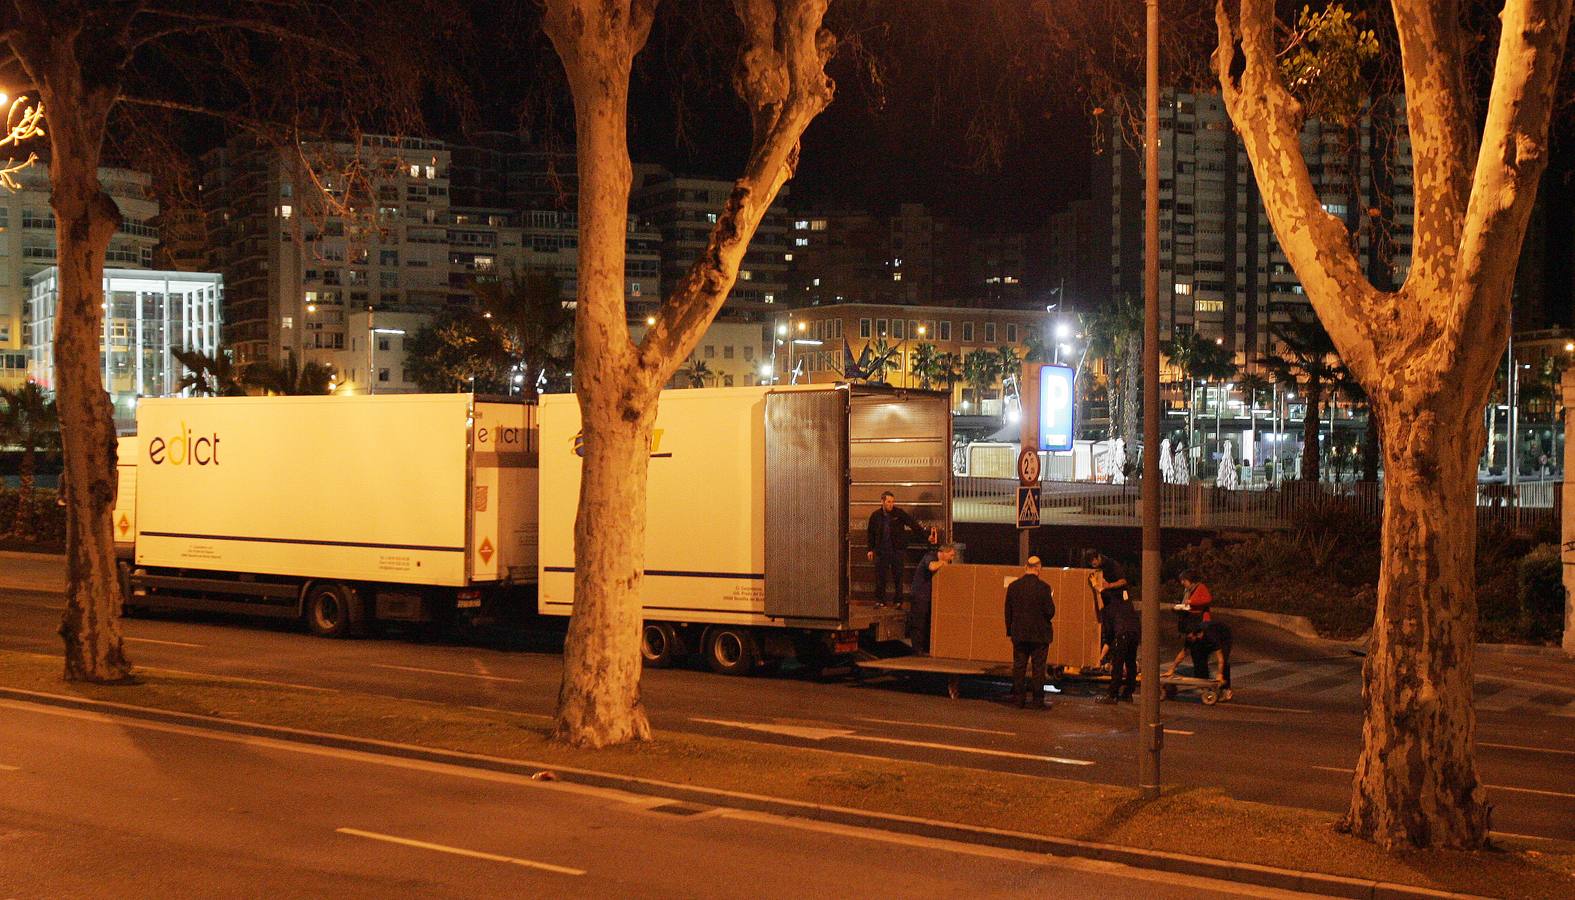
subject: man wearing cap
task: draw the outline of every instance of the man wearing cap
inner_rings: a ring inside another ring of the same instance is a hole
[[[1013,689],[1011,697],[1021,707],[1048,708],[1044,698],[1045,667],[1048,647],[1053,638],[1053,620],[1055,609],[1051,588],[1039,577],[1041,562],[1037,556],[1029,556],[1024,574],[1009,585],[1006,593],[1005,614],[1006,633],[1013,643]],[[1029,677],[1025,685],[1025,668]]]

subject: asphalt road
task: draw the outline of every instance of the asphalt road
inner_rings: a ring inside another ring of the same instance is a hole
[[[1137,770],[1136,708],[1096,706],[1093,688],[1068,682],[1049,713],[1018,710],[995,701],[1004,687],[994,682],[965,682],[963,699],[947,700],[940,680],[779,675],[738,680],[692,670],[647,671],[641,689],[655,728],[1117,784],[1132,784]],[[1162,774],[1167,783],[1220,787],[1235,797],[1337,812],[1344,807],[1360,742],[1360,660],[1335,645],[1306,641],[1269,626],[1238,620],[1234,702],[1207,708],[1187,697],[1164,705],[1167,732]],[[337,641],[314,638],[286,626],[225,618],[184,616],[129,621],[127,650],[141,667],[233,676],[550,715],[562,664],[548,637],[477,645],[389,636]],[[1495,805],[1494,828],[1508,833],[1575,840],[1575,666],[1565,661],[1484,652],[1477,686],[1479,769]],[[56,652],[60,594],[6,587],[7,583],[49,588],[41,576],[29,580],[13,559],[0,560],[0,648]]]
[[[1262,890],[1099,863],[985,848],[740,811],[702,807],[613,791],[531,781],[526,778],[2,701],[0,705],[0,896],[158,898],[227,896],[444,897],[737,897],[1086,896],[1143,898],[1261,896]]]

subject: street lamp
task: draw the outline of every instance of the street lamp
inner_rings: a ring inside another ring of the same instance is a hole
[[[799,338],[792,341],[790,345],[819,347],[823,345],[823,341],[816,339],[811,339]],[[791,383],[796,385],[799,372],[795,367],[791,371]],[[790,355],[789,359],[791,364],[792,359],[790,346],[789,351]],[[804,324],[800,323],[801,327]]]

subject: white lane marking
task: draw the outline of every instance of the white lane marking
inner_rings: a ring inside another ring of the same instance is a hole
[[[551,720],[555,719],[554,715],[527,712],[494,707],[471,705],[466,705],[468,709],[485,712],[498,713],[523,717]]]
[[[1211,892],[1256,897],[1304,897],[1309,895],[1255,886],[1238,885],[1205,877],[1141,869],[1107,861],[1066,856],[1049,856],[1045,854],[881,830],[805,818],[789,817],[749,810],[721,808],[716,816],[764,825],[856,838],[876,842],[1021,863],[1032,866],[1096,873],[1128,879],[1202,888]]]
[[[467,678],[482,680],[515,683],[524,683],[523,679],[505,677],[501,676],[478,674],[399,665],[371,663],[372,667],[403,671]]]
[[[1163,733],[1188,736],[1193,736],[1195,732],[1188,730],[1165,728]]]
[[[1575,799],[1575,793],[1570,793],[1502,785],[1497,785],[1482,783],[1483,787],[1492,790],[1499,790],[1537,795]],[[1321,766],[1313,766],[1314,769],[1347,774],[1353,774],[1354,770],[1350,768],[1345,768]]]
[[[21,767],[7,764],[0,764],[0,771],[8,771],[6,772],[20,771]]]
[[[939,724],[922,722],[863,717],[854,717],[858,721],[883,724],[906,725],[918,727],[1007,736],[1017,736],[1016,732]]]
[[[861,735],[849,729],[818,728],[810,726],[779,725],[772,723],[756,723],[691,717],[692,721],[798,737],[811,740],[844,739],[928,749],[943,750],[1077,766],[1095,766],[1095,761],[1033,754],[870,735]]]
[[[203,678],[219,678],[224,680],[329,693],[339,693],[338,689],[297,683],[250,678],[213,672],[199,672],[179,669],[143,666],[135,667],[143,671],[192,676]]]
[[[1478,741],[1477,746],[1483,747],[1563,755],[1575,756],[1575,750],[1570,750],[1551,748]]]
[[[1564,717],[1575,717],[1575,700],[1571,700],[1559,708],[1554,709],[1549,712],[1549,715]]]
[[[1215,707],[1216,709],[1225,708],[1233,708],[1280,712],[1304,714],[1312,714],[1313,710],[1308,709],[1268,706],[1237,702],[1233,700]]]
[[[1297,672],[1262,682],[1254,682],[1252,686],[1255,690],[1267,692],[1285,691],[1330,675],[1351,675],[1354,682],[1360,678],[1359,673],[1354,672],[1343,666],[1309,666]],[[1239,677],[1233,671],[1233,682]]]
[[[585,870],[536,861],[471,850],[346,827],[336,828],[337,833],[349,835],[406,846],[473,858],[505,863],[564,875],[581,876],[587,874]]]
[[[205,645],[193,643],[134,637],[127,636],[123,639],[128,642],[146,643],[151,644],[189,648],[203,648]]]

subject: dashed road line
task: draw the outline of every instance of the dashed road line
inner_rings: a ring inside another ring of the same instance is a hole
[[[901,725],[966,732],[1017,737],[1017,732],[940,724],[866,717],[854,717],[858,721],[883,724]]]
[[[125,636],[124,641],[131,642],[199,649],[206,645],[194,643]]]
[[[328,693],[339,693],[338,689],[298,683],[251,678],[215,672],[199,672],[179,669],[143,666],[137,666],[138,669],[143,671],[192,676],[203,678],[220,678],[231,681]]]
[[[845,728],[829,728],[771,723],[753,723],[740,721],[692,717],[690,721],[775,734],[816,741],[832,739],[860,741],[935,750],[941,750],[1075,766],[1095,766],[1095,761],[975,747],[870,735],[862,735]]]
[[[1544,753],[1562,755],[1575,756],[1575,750],[1571,750],[1552,748],[1478,741],[1477,746],[1490,748]]]
[[[20,766],[5,764],[0,764],[0,771],[11,772],[22,770]]]
[[[411,672],[441,675],[489,681],[515,683],[524,683],[524,679],[500,676],[452,671],[390,664],[370,663],[371,667]]]
[[[1294,708],[1260,705],[1239,702],[1232,700],[1218,706],[1215,708],[1233,708],[1302,714],[1312,714],[1314,710],[1299,708]],[[1233,685],[1235,680],[1233,676]]]
[[[336,828],[338,833],[389,843],[461,856],[515,865],[570,876],[582,876],[586,874],[586,870],[450,846],[346,827]]]
[[[1193,736],[1195,732],[1188,730],[1165,728],[1164,731],[1165,734],[1170,734],[1188,736]]]

